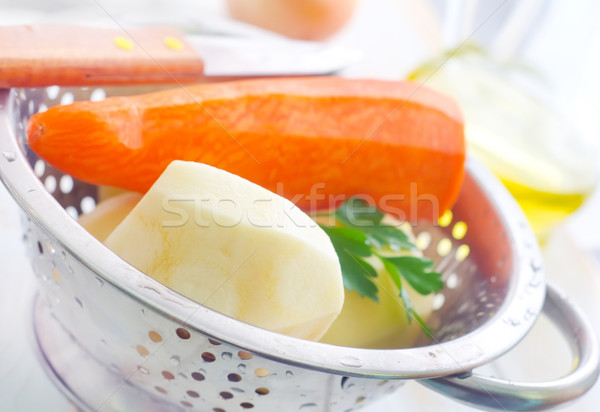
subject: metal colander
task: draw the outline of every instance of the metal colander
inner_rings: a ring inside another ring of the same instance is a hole
[[[429,322],[436,334],[410,349],[376,350],[331,346],[276,334],[224,316],[175,293],[127,264],[81,228],[73,218],[94,208],[98,188],[70,178],[37,158],[27,145],[26,122],[31,115],[50,106],[83,99],[101,99],[107,94],[133,92],[125,89],[61,88],[56,86],[44,89],[0,90],[0,176],[23,210],[24,239],[39,288],[34,311],[34,328],[40,352],[50,375],[80,409],[99,411],[239,411],[249,409],[261,411],[353,411],[400,387],[405,379],[418,379],[426,385],[462,401],[489,409],[542,409],[573,399],[590,389],[598,374],[598,354],[596,341],[588,323],[551,287],[544,303],[546,288],[538,245],[522,213],[498,181],[472,159],[457,205],[436,225],[420,225],[415,228],[417,242],[443,275],[446,286],[434,299],[434,313]],[[473,368],[487,363],[507,352],[524,337],[544,307],[574,345],[574,362],[571,374],[554,382],[539,384],[519,384],[470,374]]]

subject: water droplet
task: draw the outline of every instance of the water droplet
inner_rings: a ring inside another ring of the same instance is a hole
[[[8,162],[12,162],[16,160],[16,153],[11,151],[6,151],[2,153],[4,157]]]
[[[141,308],[140,311],[142,316],[145,316],[145,312],[144,308]]]
[[[142,366],[138,366],[137,368],[140,373],[147,375],[149,374],[149,370],[146,368]]]
[[[96,279],[97,284],[99,287],[103,287],[104,283],[104,281],[98,277],[94,278]]]
[[[247,373],[246,372],[246,368],[247,368],[245,364],[239,364],[237,368],[239,372],[240,371],[243,374]]]
[[[228,352],[223,352],[221,356],[223,360],[228,360],[232,359],[232,353]]]
[[[512,326],[518,326],[522,323],[521,322],[519,319],[513,318],[508,318],[510,319],[505,319],[505,321],[504,322]]]
[[[351,356],[347,356],[340,359],[340,363],[344,366],[355,368],[359,368],[363,366],[364,362],[361,360],[355,357]]]
[[[531,267],[535,273],[542,270],[543,266],[542,260],[539,258],[534,258],[531,262]]]
[[[180,360],[179,356],[175,355],[170,358],[171,365],[172,364],[176,366],[180,364]]]
[[[292,371],[288,370],[289,371],[286,371],[285,375],[287,376],[285,377],[292,378],[294,377],[294,373]]]

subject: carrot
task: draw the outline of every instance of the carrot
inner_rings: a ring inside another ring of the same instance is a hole
[[[358,195],[372,199],[380,208],[401,218],[432,220],[451,205],[458,195],[464,172],[465,148],[462,117],[456,105],[446,97],[412,83],[374,80],[360,80],[326,77],[266,79],[207,84],[131,97],[113,97],[100,102],[78,102],[71,105],[54,107],[31,118],[28,125],[29,144],[34,151],[55,166],[77,178],[96,184],[116,186],[142,192],[148,189],[171,161],[176,159],[202,162],[237,174],[290,199],[305,209],[333,207],[348,197]]]

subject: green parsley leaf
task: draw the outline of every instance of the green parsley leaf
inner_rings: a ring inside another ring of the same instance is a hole
[[[368,257],[372,255],[371,247],[367,244],[367,237],[358,230],[346,228],[321,226],[330,238],[338,256],[343,275],[344,286],[347,290],[357,292],[360,296],[370,298],[378,302],[377,292],[378,290],[376,285],[371,278],[377,277],[377,271],[362,257]]]
[[[334,217],[339,226],[334,227],[320,225],[330,238],[340,261],[345,288],[350,291],[355,291],[361,296],[378,301],[377,272],[367,258],[374,257],[381,261],[385,270],[397,288],[410,324],[414,317],[427,334],[432,332],[417,314],[403,285],[403,279],[416,291],[424,296],[443,289],[441,274],[430,270],[434,263],[429,259],[416,256],[387,256],[381,252],[387,250],[399,252],[417,250],[416,246],[411,242],[407,234],[397,227],[383,223],[385,215],[374,206],[370,205],[363,199],[355,197],[349,199],[327,217]]]
[[[417,292],[423,295],[427,295],[438,291],[443,288],[443,283],[440,273],[429,271],[433,264],[431,260],[413,256],[401,256],[397,257],[386,257],[385,260],[395,266],[399,272]]]
[[[353,197],[341,205],[334,213],[335,217],[343,226],[358,229],[367,237],[371,245],[377,248],[384,248],[389,247],[392,251],[409,250],[417,249],[410,241],[408,237],[402,230],[397,227],[383,223],[384,214],[378,210],[375,206],[369,204],[362,198]]]

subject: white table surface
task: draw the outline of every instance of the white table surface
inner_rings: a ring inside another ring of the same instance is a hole
[[[30,309],[35,287],[32,274],[21,241],[18,207],[1,184],[0,187],[0,310],[0,411],[27,412],[47,411],[56,412],[75,410],[49,380],[40,366],[33,347]],[[368,58],[347,72],[351,75],[398,78],[436,46],[435,36],[425,39],[414,34],[414,22],[398,25],[399,13],[406,5],[404,1],[371,0],[368,6],[364,0],[356,17],[347,29],[335,39],[341,44],[351,44],[364,50]],[[589,317],[596,329],[600,331],[600,264],[593,251],[600,250],[600,221],[595,211],[600,210],[600,195],[595,195],[584,208],[558,230],[547,246],[546,260],[548,277],[561,286]],[[558,376],[569,367],[567,348],[546,320],[542,318],[522,344],[507,357],[485,368],[490,373],[515,379],[546,379]],[[68,21],[80,15],[89,15],[89,8],[81,8],[82,2],[66,0],[58,3],[70,9],[61,10],[42,2],[33,0],[15,1],[0,0],[0,24],[30,23],[37,21]],[[471,411],[475,409],[460,405],[428,390],[414,382],[409,382],[396,393],[365,409],[369,412],[397,411]],[[589,393],[576,403],[562,410],[568,411],[597,411],[600,404],[600,388],[597,384]],[[140,0],[129,3],[105,0],[108,4],[120,13],[131,12],[132,5],[145,4]],[[385,41],[372,30],[374,20],[385,27]],[[209,1],[216,12],[222,11],[217,0]],[[421,19],[418,23],[426,26],[433,22]],[[147,0],[154,5],[165,2]],[[189,5],[191,1],[181,1]]]

